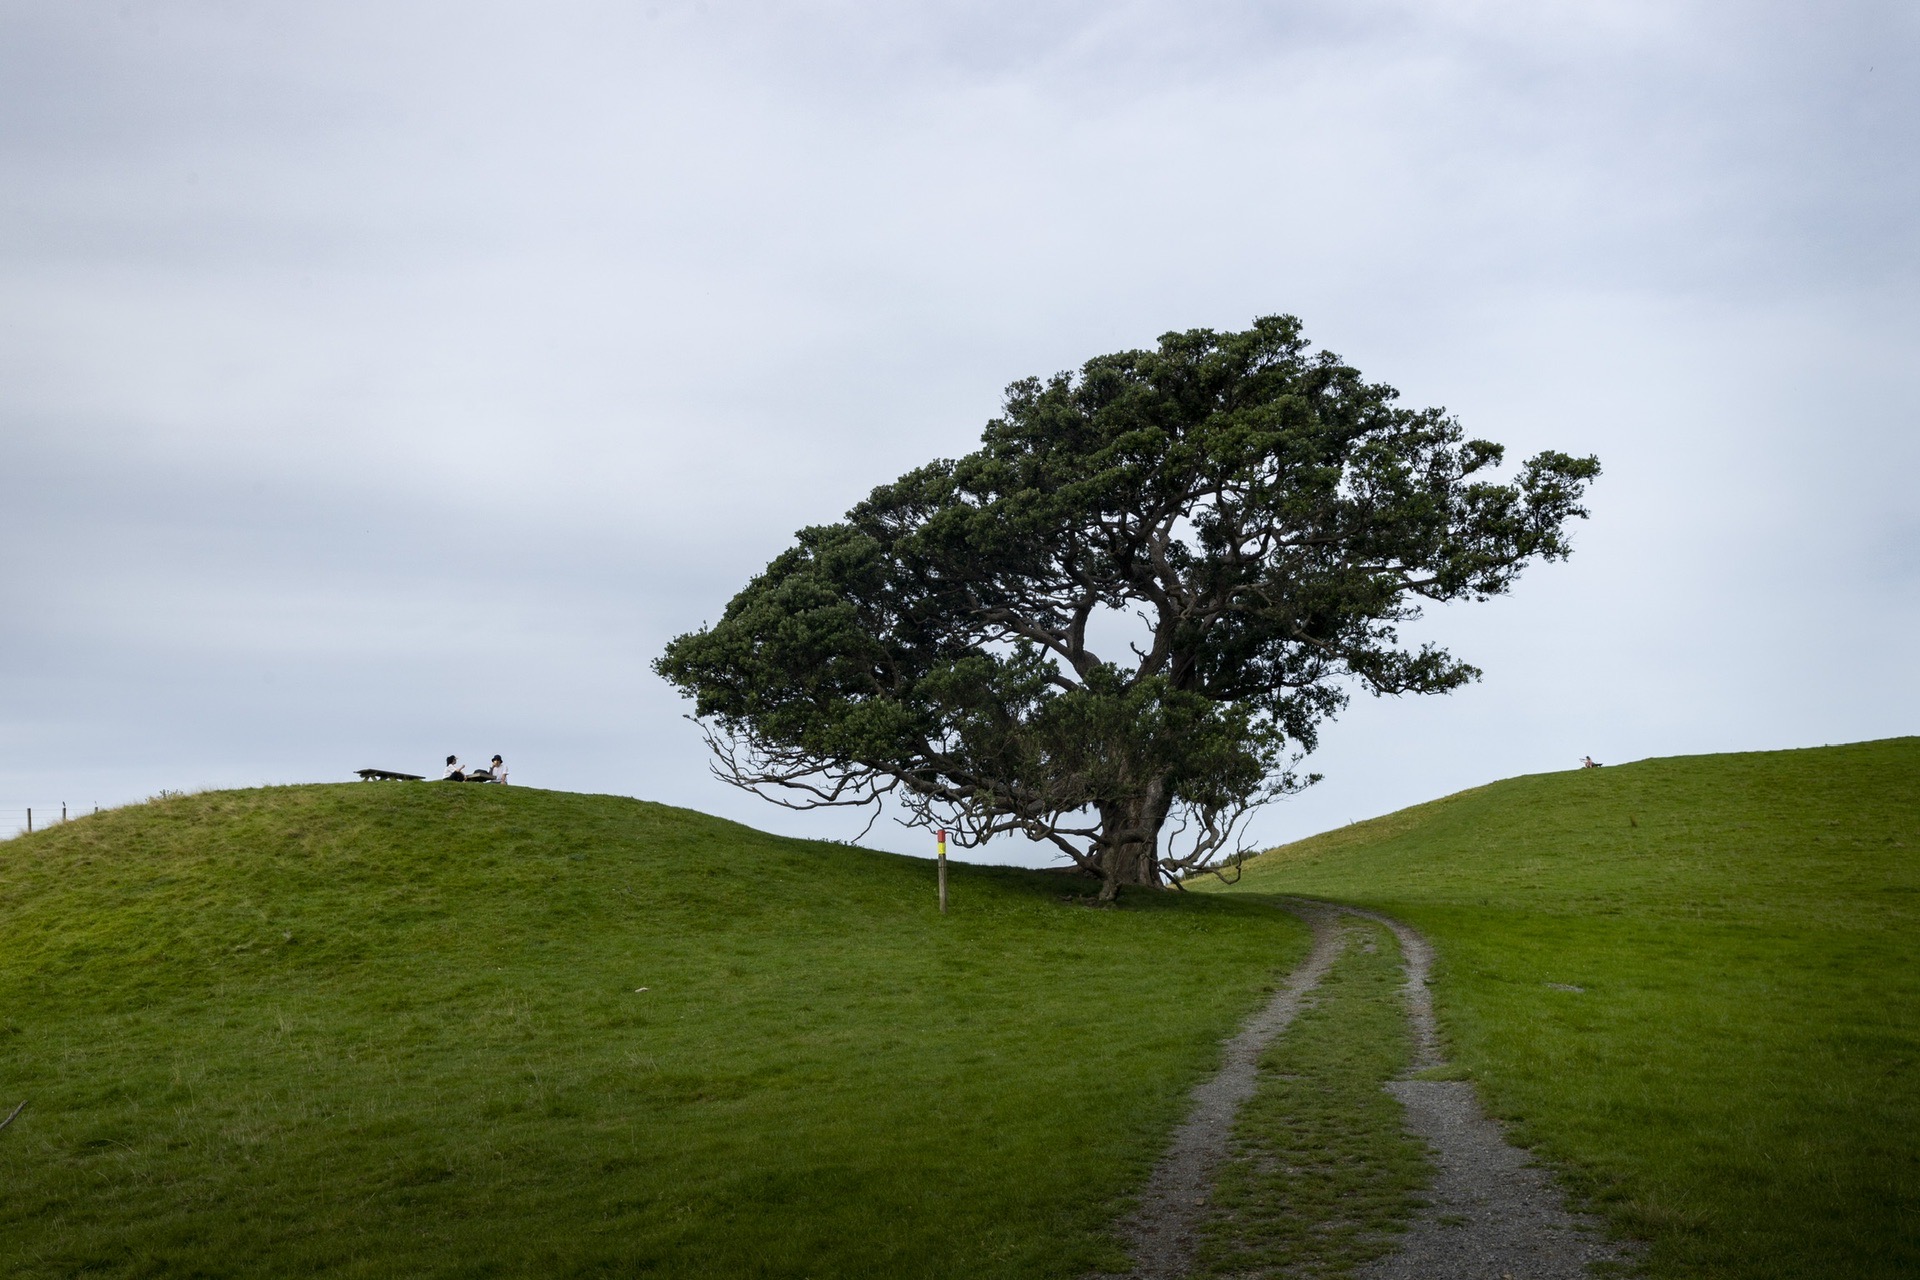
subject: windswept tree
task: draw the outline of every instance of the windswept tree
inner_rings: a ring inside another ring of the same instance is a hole
[[[1097,357],[1074,374],[1014,383],[974,454],[925,466],[875,490],[840,522],[810,528],[733,598],[717,625],[673,639],[655,669],[692,699],[724,779],[792,807],[902,803],[911,823],[947,826],[962,847],[1014,832],[1048,842],[1103,881],[1103,899],[1125,885],[1156,885],[1233,860],[1242,819],[1256,805],[1315,781],[1296,769],[1355,684],[1376,694],[1447,693],[1480,674],[1442,649],[1403,645],[1398,632],[1428,601],[1481,600],[1508,591],[1525,562],[1568,555],[1565,531],[1598,460],[1543,451],[1501,483],[1502,446],[1468,438],[1444,410],[1399,408],[1395,391],[1307,344],[1294,317],[1278,315],[1236,334],[1200,330],[1164,335],[1157,348]]]

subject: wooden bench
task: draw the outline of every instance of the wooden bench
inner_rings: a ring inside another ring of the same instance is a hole
[[[422,776],[405,773],[373,768],[367,768],[356,771],[362,781],[392,780],[423,780]]]

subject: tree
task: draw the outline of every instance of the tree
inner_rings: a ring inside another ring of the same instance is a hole
[[[1568,555],[1564,530],[1599,462],[1544,451],[1500,484],[1501,445],[1468,438],[1442,409],[1409,410],[1329,352],[1311,353],[1295,318],[1278,315],[1239,333],[1170,332],[1157,348],[1095,357],[1077,374],[1014,382],[976,453],[926,465],[875,491],[838,523],[810,528],[731,600],[718,624],[674,639],[654,667],[694,701],[722,778],[793,808],[901,801],[914,825],[946,825],[963,848],[1014,831],[1048,842],[1103,881],[1101,897],[1237,861],[1235,836],[1252,807],[1318,780],[1295,771],[1354,683],[1377,694],[1450,692],[1480,673],[1437,647],[1404,647],[1397,632],[1425,603],[1503,594],[1527,561]]]

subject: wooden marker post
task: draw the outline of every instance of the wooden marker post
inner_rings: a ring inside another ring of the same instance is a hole
[[[937,849],[939,910],[944,915],[947,911],[946,829],[937,829]]]

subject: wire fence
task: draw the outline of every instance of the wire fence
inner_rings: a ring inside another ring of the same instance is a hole
[[[102,809],[98,804],[72,805],[64,801],[53,804],[11,807],[0,807],[0,839],[47,829],[64,822],[99,813]]]

